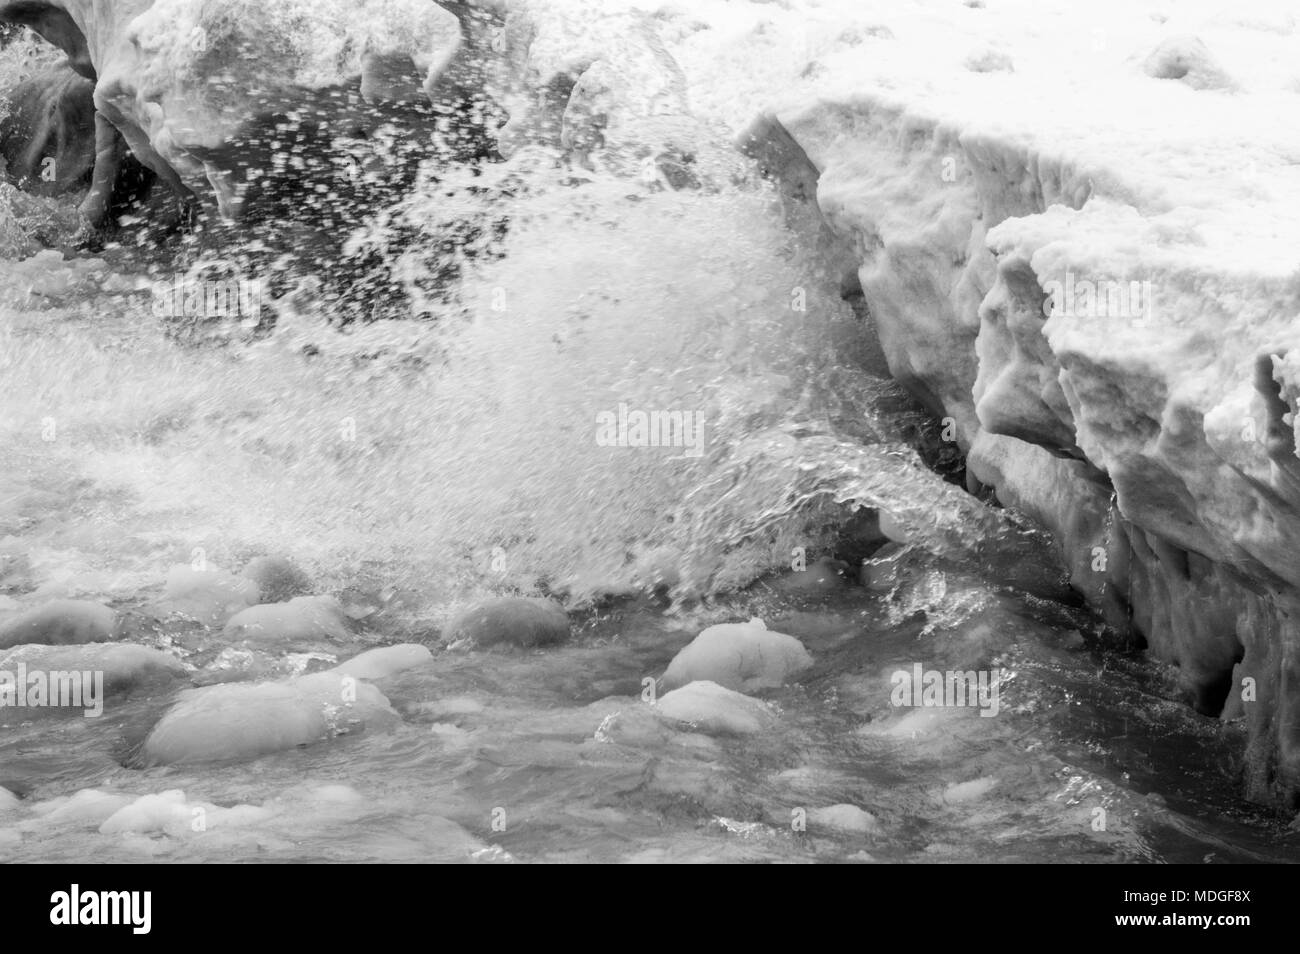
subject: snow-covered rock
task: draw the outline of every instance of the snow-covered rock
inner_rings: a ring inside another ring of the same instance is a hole
[[[777,688],[813,665],[813,659],[799,640],[791,636],[768,630],[761,619],[752,619],[745,623],[723,624],[708,627],[674,657],[661,679],[664,689],[673,690],[697,680],[706,680],[735,691],[750,692],[763,688]]]

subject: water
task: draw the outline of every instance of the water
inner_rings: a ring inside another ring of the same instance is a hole
[[[416,196],[403,215],[463,204],[488,216],[507,213],[511,227],[495,253],[470,260],[454,300],[415,299],[426,319],[333,329],[308,277],[281,303],[275,333],[257,336],[231,323],[197,333],[153,316],[147,293],[100,290],[9,263],[0,329],[0,593],[27,603],[68,595],[104,600],[144,621],[169,567],[194,561],[235,570],[256,554],[289,554],[324,591],[377,607],[351,645],[318,648],[340,659],[380,642],[423,641],[436,650],[434,665],[383,681],[401,724],[242,763],[138,770],[130,755],[174,695],[175,686],[144,686],[96,720],[58,714],[7,720],[0,735],[0,781],[24,796],[23,807],[0,819],[0,851],[8,860],[943,861],[1241,861],[1292,858],[1297,835],[1238,800],[1232,779],[1240,734],[1179,704],[1161,668],[1107,648],[1090,615],[1042,598],[1060,589],[1047,541],[1013,514],[987,507],[927,469],[909,441],[921,419],[893,384],[871,374],[869,334],[783,220],[770,189],[752,181],[714,192],[677,192],[592,172],[580,185],[529,153],[491,174],[523,182],[506,198],[449,181]],[[819,662],[798,684],[762,696],[779,711],[776,730],[748,739],[716,738],[662,724],[641,697],[642,687],[706,624],[755,617],[803,639]],[[909,547],[895,586],[872,591],[849,583],[812,596],[788,593],[780,577],[795,548],[822,556],[857,508],[886,512]],[[457,610],[489,594],[551,593],[580,621],[571,644],[542,652],[482,652],[444,645],[440,630]],[[1005,669],[1002,714],[890,706],[890,674],[918,663],[929,669]],[[174,815],[123,834],[45,818],[52,801],[90,788],[134,796],[183,790]],[[620,408],[698,414],[702,447],[601,447],[596,422]],[[222,636],[180,618],[136,625],[130,639],[174,652],[206,679],[222,664]],[[873,814],[873,831],[835,830],[817,812],[848,803]],[[108,257],[121,288],[153,278],[125,256]],[[206,805],[213,824],[198,832],[189,823],[192,806]],[[420,291],[419,255],[405,262],[410,289]],[[282,672],[306,660],[271,659]]]
[[[182,788],[192,804],[258,807],[253,819],[227,819],[195,834],[185,812],[165,830],[112,836],[31,818],[11,827],[23,833],[8,857],[25,860],[507,861],[1125,861],[1224,862],[1286,859],[1293,836],[1237,802],[1223,769],[1240,740],[1159,695],[1155,670],[1081,645],[1069,613],[994,591],[973,578],[947,573],[942,604],[891,625],[889,607],[851,587],[828,599],[795,600],[761,587],[735,602],[685,616],[665,615],[661,606],[632,604],[587,618],[573,644],[543,653],[442,652],[431,668],[393,678],[383,686],[404,719],[394,731],[364,734],[239,764],[138,771],[117,764],[126,744],[154,719],[164,699],[148,695],[112,707],[103,721],[59,717],[7,728],[3,748],[5,774],[40,799],[85,788],[142,794]],[[819,662],[801,684],[765,695],[780,711],[778,731],[741,741],[676,731],[659,723],[639,697],[642,677],[657,674],[703,622],[753,613],[804,638]],[[915,660],[935,669],[993,663],[1009,672],[998,718],[982,718],[970,709],[893,709],[886,674]],[[794,813],[845,802],[872,812],[881,827],[872,833],[790,828]],[[1092,830],[1098,808],[1106,811],[1106,831]],[[967,610],[944,616],[954,602]]]

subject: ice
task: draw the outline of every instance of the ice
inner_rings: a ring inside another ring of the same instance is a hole
[[[812,809],[808,814],[809,825],[822,826],[848,832],[871,833],[879,831],[880,825],[876,817],[869,812],[850,804],[839,804]]]
[[[693,37],[683,67],[720,84],[699,83],[695,104],[730,114],[738,126],[767,110],[754,132],[806,157],[790,193],[812,194],[819,219],[855,270],[891,372],[952,428],[972,487],[993,488],[1001,502],[1052,531],[1071,582],[1118,631],[1138,627],[1155,657],[1177,664],[1180,690],[1203,713],[1219,714],[1225,680],[1249,677],[1279,690],[1246,714],[1253,755],[1248,785],[1264,801],[1300,788],[1300,734],[1285,728],[1294,707],[1276,647],[1294,639],[1294,593],[1300,585],[1300,468],[1295,439],[1300,421],[1300,215],[1300,129],[1278,119],[1295,112],[1300,85],[1300,36],[1294,4],[1270,0],[1235,7],[1214,2],[990,2],[973,9],[935,1],[892,6],[833,0],[759,12],[737,6],[726,17],[711,3],[698,13],[716,26]],[[851,23],[886,25],[892,38],[869,41],[844,29]],[[1047,594],[1057,573],[1035,582],[1019,573],[1010,582]],[[741,67],[759,55],[768,67],[759,77]]]
[[[268,808],[249,805],[238,805],[226,808],[203,802],[188,802],[183,790],[170,790],[158,794],[144,795],[122,807],[100,825],[99,832],[108,835],[132,833],[145,834],[157,832],[175,836],[182,836],[221,827],[247,827],[271,818],[275,812]]]
[[[947,804],[957,804],[981,798],[996,786],[997,780],[991,777],[982,777],[965,782],[949,784],[943,791],[941,797],[942,801]]]
[[[229,640],[246,640],[255,645],[285,645],[320,639],[344,643],[350,636],[343,607],[335,598],[328,596],[302,596],[283,603],[269,603],[251,606],[238,612],[227,621],[223,634]]]
[[[322,672],[281,682],[218,685],[185,691],[149,734],[143,746],[143,760],[149,764],[169,764],[248,758],[321,741],[342,734],[396,721],[396,715],[384,694],[364,681],[335,672]]]
[[[184,614],[209,625],[221,625],[232,616],[257,602],[260,597],[258,585],[255,581],[238,577],[210,566],[200,570],[187,565],[175,565],[168,572],[163,595],[158,607],[160,612]]]
[[[713,682],[702,680],[692,682],[661,697],[657,705],[657,711],[661,718],[672,723],[685,724],[707,734],[734,735],[747,735],[760,733],[771,727],[776,717],[766,704]]]
[[[706,629],[672,659],[662,678],[663,688],[672,690],[696,680],[707,680],[730,689],[746,692],[782,686],[793,677],[813,665],[812,657],[795,637],[767,630],[762,620],[756,618],[744,623],[714,625]]]
[[[130,643],[91,643],[77,646],[22,645],[0,654],[0,670],[14,670],[21,662],[29,670],[103,672],[105,692],[115,692],[136,686],[155,677],[165,681],[186,675],[188,670],[184,663],[166,652]]]
[[[83,789],[70,796],[63,796],[32,805],[33,812],[48,824],[98,828],[121,809],[132,803],[131,796],[103,791],[98,789]]]
[[[336,666],[332,671],[341,675],[352,676],[359,679],[376,680],[410,669],[426,665],[434,659],[428,647],[417,644],[401,644],[368,650]]]
[[[102,604],[80,600],[54,600],[26,611],[0,624],[0,649],[26,643],[63,644],[105,641],[112,637],[117,615]]]

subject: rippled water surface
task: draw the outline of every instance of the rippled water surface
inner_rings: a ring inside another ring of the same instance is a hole
[[[800,684],[763,695],[779,712],[775,731],[752,738],[712,737],[662,722],[641,697],[643,676],[659,673],[705,618],[665,616],[661,607],[637,604],[589,617],[571,646],[543,652],[444,651],[431,666],[380,683],[402,716],[401,725],[242,763],[139,771],[119,765],[165,700],[147,693],[112,707],[103,720],[53,716],[6,728],[1,752],[6,782],[38,799],[88,788],[136,794],[182,789],[191,804],[256,807],[213,816],[208,831],[191,831],[185,814],[150,831],[110,835],[33,816],[1,830],[11,860],[513,860],[689,861],[724,860],[1218,862],[1286,859],[1296,838],[1240,804],[1225,772],[1240,740],[1161,695],[1157,670],[1085,646],[1071,618],[949,572],[937,606],[908,587],[883,604],[853,587],[812,604],[760,587],[709,618],[761,613],[775,626],[803,637],[819,664]],[[982,718],[973,710],[890,706],[888,673],[917,661],[936,669],[993,665],[1006,669],[998,717]],[[871,812],[878,824],[868,831],[841,830],[818,821],[817,809],[846,803]],[[801,810],[810,819],[804,832],[792,830]],[[926,571],[926,593],[934,592],[935,571]],[[1106,830],[1094,830],[1101,809]]]

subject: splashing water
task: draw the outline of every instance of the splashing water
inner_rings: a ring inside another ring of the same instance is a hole
[[[929,473],[871,402],[886,386],[842,358],[865,331],[780,224],[765,189],[736,187],[724,193],[672,192],[595,174],[576,186],[545,166],[507,208],[511,226],[498,255],[471,262],[459,304],[422,323],[387,321],[335,331],[312,305],[308,284],[282,303],[273,335],[216,350],[183,348],[167,338],[137,296],[102,297],[75,309],[15,315],[1,333],[6,438],[16,457],[35,469],[83,477],[115,505],[95,505],[95,545],[65,528],[50,527],[48,543],[72,564],[122,563],[124,545],[141,574],[166,549],[181,561],[196,547],[221,566],[255,551],[291,553],[335,587],[378,572],[392,586],[416,590],[432,609],[491,591],[550,589],[576,604],[636,586],[649,559],[673,562],[684,594],[700,595],[741,585],[780,562],[789,538],[809,544],[850,504],[890,509],[919,537],[947,549],[984,537],[1001,519]],[[601,446],[599,421],[628,412],[681,414],[698,422],[698,446]],[[450,189],[446,181],[416,201],[435,207]],[[853,435],[837,433],[837,420],[857,421]],[[57,439],[42,442],[42,428],[53,423]]]

